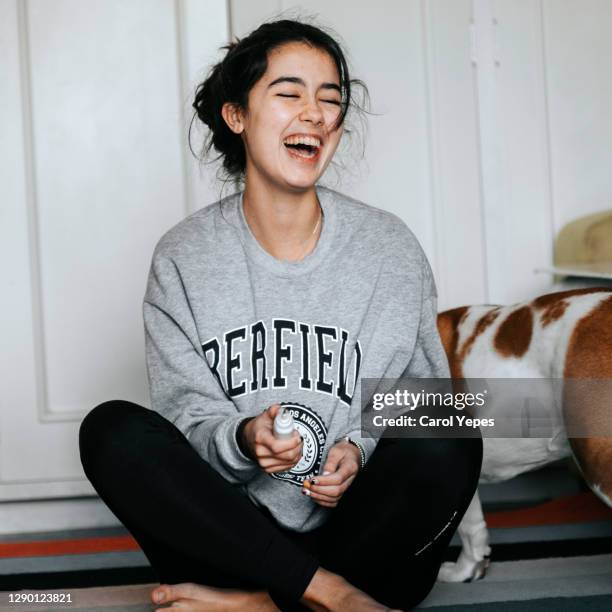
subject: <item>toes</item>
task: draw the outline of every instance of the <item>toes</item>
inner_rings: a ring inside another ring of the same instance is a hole
[[[192,585],[188,583],[181,583],[179,584],[169,585],[165,584],[161,585],[153,590],[151,594],[152,600],[155,603],[165,603],[169,604],[174,600],[192,595],[193,592]]]
[[[171,599],[172,589],[169,585],[162,584],[160,587],[156,587],[151,593],[151,598],[153,603],[160,603],[165,602]]]
[[[181,602],[175,601],[182,608],[193,606],[193,600],[197,599],[198,593],[203,587],[194,583],[180,583],[178,584],[168,585],[164,584],[156,588],[152,591],[151,596],[153,603],[169,603],[175,600],[183,599]]]

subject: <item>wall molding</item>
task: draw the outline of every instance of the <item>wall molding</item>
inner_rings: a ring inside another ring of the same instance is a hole
[[[96,497],[88,498],[68,498],[52,500],[4,502],[0,503],[0,536],[5,535],[51,531],[122,526],[121,522],[108,508],[100,498]]]
[[[25,156],[24,162],[26,183],[25,187],[26,199],[26,210],[28,229],[28,244],[30,267],[30,283],[32,299],[32,319],[34,363],[34,378],[36,382],[36,415],[40,423],[75,421],[80,419],[82,415],[73,411],[68,413],[54,412],[49,408],[48,387],[48,375],[46,365],[46,353],[40,248],[40,232],[38,190],[35,157],[36,146],[32,97],[32,74],[29,23],[29,2],[16,0],[17,21],[19,47],[18,51],[20,79],[20,90],[23,113],[23,137]]]
[[[552,156],[550,110],[547,60],[546,45],[547,39],[546,34],[545,13],[544,0],[538,0],[538,9],[537,14],[539,21],[540,47],[540,63],[538,66],[540,81],[542,88],[541,94],[543,102],[543,107],[542,111],[544,116],[543,126],[544,134],[543,138],[546,152],[544,161],[546,176],[545,187],[546,185],[546,197],[548,202],[550,223],[550,234],[553,238],[553,243],[556,230],[555,209],[554,205],[555,199],[554,186],[552,170]],[[551,262],[554,255],[554,245],[551,243]]]
[[[426,96],[428,162],[431,217],[433,230],[434,253],[434,260],[432,264],[433,272],[439,286],[437,291],[445,300],[449,293],[447,274],[442,274],[443,264],[446,260],[446,252],[444,241],[440,239],[441,232],[439,230],[443,208],[442,196],[438,178],[441,176],[442,166],[440,158],[438,91],[435,48],[433,44],[435,33],[431,12],[431,5],[425,0],[421,0],[420,12],[421,16],[424,91]]]

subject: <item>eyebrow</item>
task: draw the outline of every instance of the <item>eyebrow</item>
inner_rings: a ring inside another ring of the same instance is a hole
[[[275,85],[284,82],[294,83],[299,85],[306,86],[304,80],[298,77],[290,76],[281,76],[270,83],[267,88],[270,88]],[[319,87],[319,89],[330,89],[335,90],[341,93],[340,87],[335,83],[327,82],[329,83],[322,83]]]

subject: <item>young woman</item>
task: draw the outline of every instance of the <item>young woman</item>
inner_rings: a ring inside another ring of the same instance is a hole
[[[448,377],[448,367],[436,326],[436,291],[429,264],[416,238],[397,216],[317,184],[338,148],[351,99],[351,82],[342,49],[327,32],[306,23],[284,20],[265,24],[240,41],[226,46],[227,54],[198,88],[194,105],[230,178],[244,178],[244,190],[203,208],[170,229],[155,247],[143,306],[148,374],[153,410],[119,399],[98,405],[86,416],[80,428],[81,459],[86,473],[103,500],[137,539],[162,584],[152,592],[152,601],[193,610],[360,610],[408,609],[421,601],[432,588],[445,550],[476,489],[482,453],[481,438],[372,439],[361,435],[361,378]],[[272,424],[281,406],[293,416],[295,428],[288,440],[275,437]]]

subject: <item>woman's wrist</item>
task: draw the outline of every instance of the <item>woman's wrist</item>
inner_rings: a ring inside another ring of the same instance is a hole
[[[355,454],[355,458],[360,470],[363,468],[362,460],[360,451],[359,450],[356,446],[350,443],[349,442],[349,446],[353,451],[354,456]]]
[[[243,455],[250,459],[254,459],[253,458],[251,451],[245,435],[247,425],[256,417],[247,417],[240,422],[236,430],[236,441],[239,448]]]
[[[348,436],[345,436],[339,440],[341,440],[347,443],[347,444],[351,449],[354,453],[358,463],[360,471],[365,467],[366,460],[366,456],[364,447],[358,442],[352,439]]]

